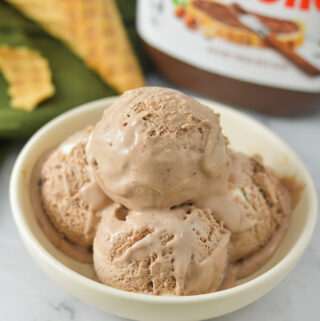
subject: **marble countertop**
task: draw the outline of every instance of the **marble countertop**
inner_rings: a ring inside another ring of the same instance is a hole
[[[123,319],[110,315],[91,307],[75,298],[49,278],[31,258],[18,235],[10,209],[8,190],[10,175],[14,162],[24,142],[14,143],[10,153],[0,167],[0,242],[1,246],[0,265],[0,320],[7,321],[66,321],[70,320],[85,321],[89,320],[102,321],[119,321]],[[244,321],[251,320],[260,321],[264,320],[283,321],[312,321],[319,320],[320,262],[320,246],[319,219],[311,242],[302,258],[288,276],[275,288],[259,300],[240,310],[216,319],[216,321]],[[316,185],[318,198],[320,193],[320,109],[317,114],[298,118],[277,118],[244,111],[248,114],[261,121],[279,135],[292,147],[305,163],[311,174]],[[151,77],[148,78],[148,85],[168,85],[159,76]]]

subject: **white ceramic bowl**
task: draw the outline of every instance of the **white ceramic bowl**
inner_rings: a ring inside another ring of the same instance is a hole
[[[56,118],[43,127],[30,139],[21,152],[15,164],[12,174],[10,186],[10,199],[15,221],[23,241],[34,259],[50,277],[75,296],[85,302],[112,314],[132,319],[153,321],[160,320],[184,321],[205,319],[226,314],[242,307],[256,300],[266,293],[282,280],[287,273],[293,268],[305,249],[311,237],[316,222],[317,202],[314,185],[306,168],[294,152],[278,137],[267,128],[256,121],[235,110],[207,101],[201,101],[221,114],[221,121],[224,134],[228,137],[233,148],[247,153],[259,153],[263,156],[265,163],[273,168],[281,175],[295,175],[297,179],[306,185],[299,203],[293,214],[291,225],[280,247],[271,260],[255,274],[243,281],[241,285],[224,291],[208,294],[187,297],[157,296],[146,295],[127,292],[102,285],[92,280],[93,272],[92,266],[78,263],[64,255],[49,242],[37,224],[30,202],[29,195],[30,175],[39,157],[46,151],[53,148],[72,133],[98,121],[104,111],[116,98],[108,98],[96,101],[74,109]]]

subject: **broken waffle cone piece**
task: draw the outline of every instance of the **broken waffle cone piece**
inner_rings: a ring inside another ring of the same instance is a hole
[[[0,46],[0,70],[9,84],[9,88],[8,92],[11,97],[11,107],[27,111],[32,111],[41,102],[50,97],[54,94],[55,89],[51,81],[51,74],[47,60],[41,56],[38,52],[24,47],[17,47],[13,48],[6,46]]]
[[[86,65],[97,73],[101,77],[103,81],[115,88],[117,91],[121,93],[129,89],[140,87],[144,85],[144,81],[142,72],[127,35],[115,2],[114,0],[50,0],[46,1],[38,0],[6,0],[10,3],[14,5],[27,16],[40,24],[47,32],[63,41],[72,51],[85,61]]]
[[[71,42],[71,35],[67,32],[66,27],[63,10],[63,1],[58,0],[5,0],[15,6],[18,9],[26,16],[31,19],[39,23],[47,32],[56,37],[66,42]],[[65,1],[68,2],[69,0]]]

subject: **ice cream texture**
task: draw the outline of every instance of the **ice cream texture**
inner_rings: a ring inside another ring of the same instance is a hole
[[[97,124],[73,135],[52,151],[41,166],[40,179],[37,188],[41,197],[42,207],[55,229],[72,243],[85,248],[93,247],[94,268],[98,279],[101,283],[123,290],[156,295],[192,295],[212,292],[235,285],[236,280],[254,272],[270,258],[279,245],[287,229],[292,206],[291,195],[276,173],[264,165],[260,155],[250,156],[231,150],[220,126],[219,115],[195,100],[175,90],[153,87],[145,87],[126,92],[106,110]]]
[[[225,140],[222,134],[218,116],[210,109],[191,98],[175,90],[153,87],[147,87],[128,91],[119,98],[110,108],[106,109],[102,118],[96,125],[91,135],[88,147],[88,158],[93,170],[94,175],[104,192],[116,202],[135,210],[168,208],[179,205],[185,202],[203,198],[213,193],[226,182],[226,166],[227,162]]]
[[[102,283],[124,290],[151,294],[188,295],[212,292],[218,289],[223,279],[228,260],[228,247],[230,232],[222,228],[214,219],[210,210],[203,210],[190,206],[183,206],[170,210],[147,210],[142,212],[126,210],[123,206],[116,204],[107,210],[99,227],[94,242],[94,264],[97,275]]]
[[[229,253],[230,261],[233,262],[256,252],[264,246],[270,239],[274,233],[281,225],[284,219],[288,217],[291,211],[291,199],[289,193],[277,175],[263,164],[261,156],[256,155],[250,157],[242,153],[229,150],[228,154],[229,158],[228,173],[228,189],[218,194],[213,195],[200,205],[204,207],[208,207],[214,210],[214,216],[219,222],[223,222],[224,226],[232,232],[231,236]]]
[[[98,222],[100,221],[102,210],[113,202],[103,192],[95,180],[88,165],[85,150],[89,135],[92,130],[92,126],[82,131],[76,133],[70,137],[51,153],[44,162],[40,173],[41,197],[42,202],[45,212],[56,229],[72,242],[83,247],[88,247],[92,246],[93,240]]]

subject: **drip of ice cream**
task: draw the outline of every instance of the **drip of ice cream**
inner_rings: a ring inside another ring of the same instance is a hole
[[[209,210],[203,210],[190,206],[184,206],[169,210],[146,210],[142,212],[128,210],[121,205],[115,204],[107,209],[98,228],[94,243],[94,264],[97,276],[102,283],[124,290],[151,294],[182,295],[188,295],[212,292],[218,289],[223,279],[228,260],[228,246],[230,234],[217,223]]]
[[[203,198],[221,189],[227,183],[226,172],[227,160],[226,153],[225,138],[222,134],[218,116],[210,109],[191,98],[175,90],[153,87],[147,87],[129,91],[122,95],[110,108],[106,109],[102,118],[95,127],[90,138],[87,155],[95,177],[106,194],[116,202],[122,204],[128,208],[138,210],[156,208],[168,208],[190,201]]]

